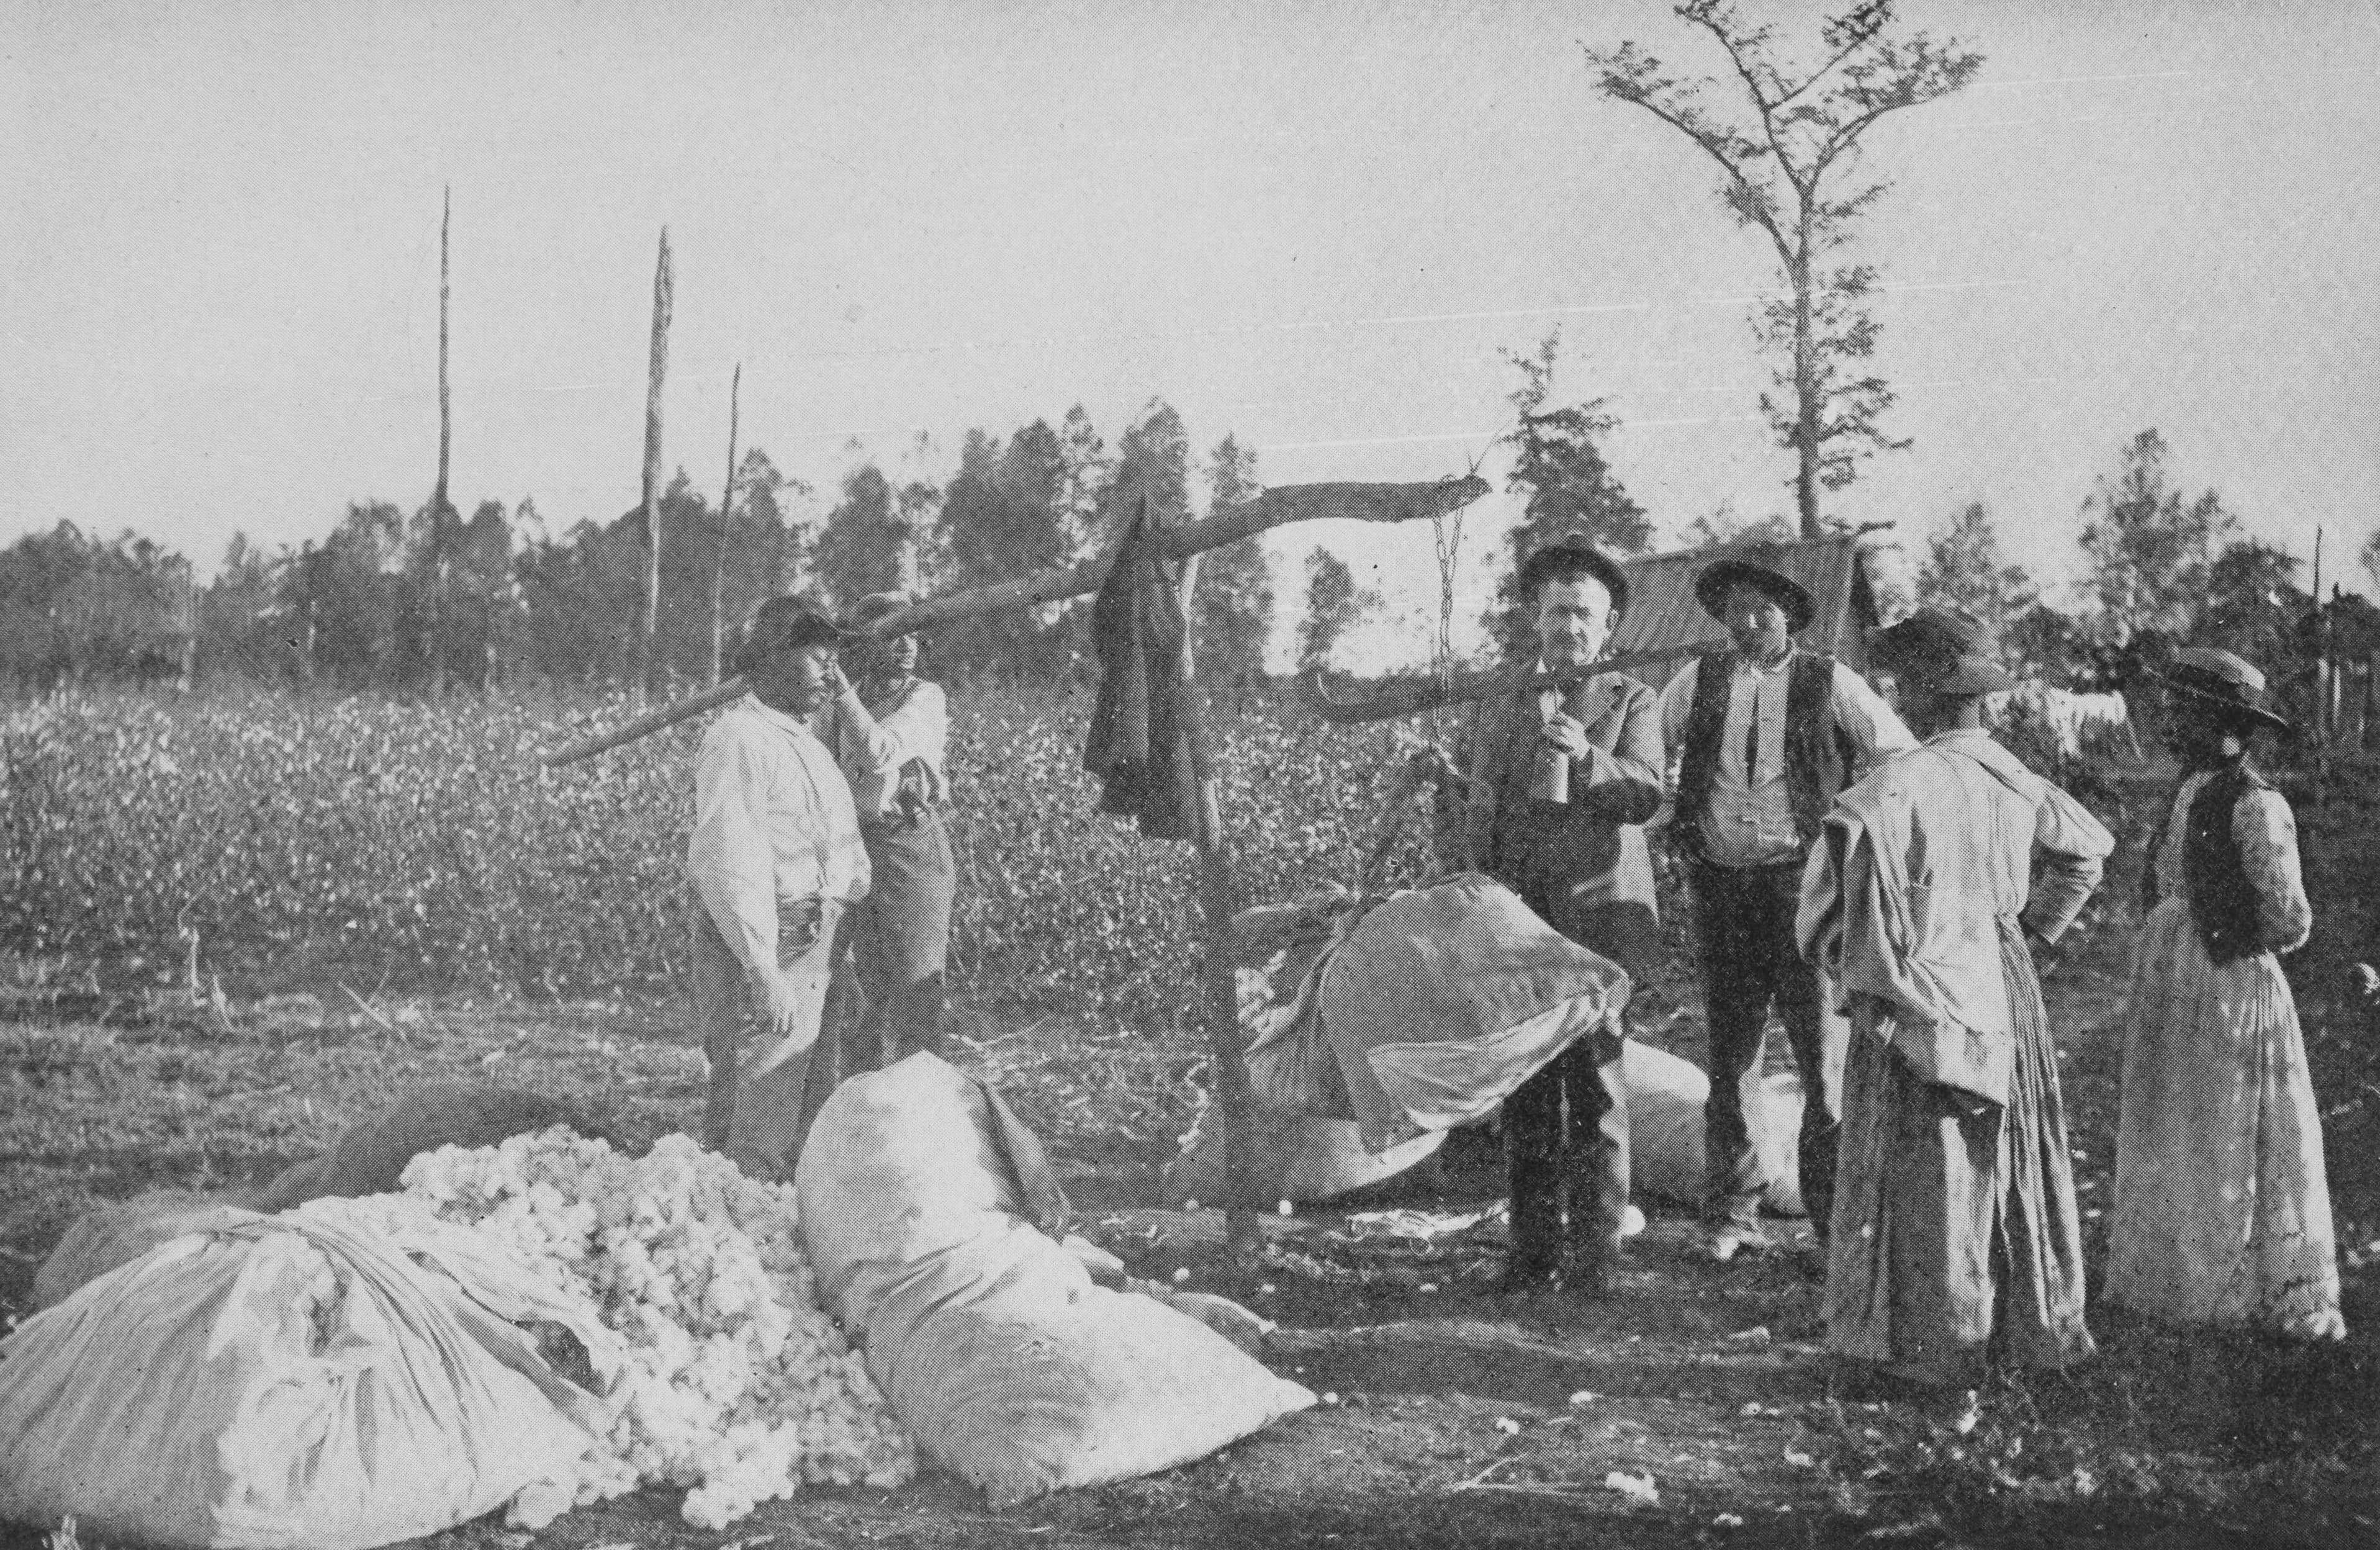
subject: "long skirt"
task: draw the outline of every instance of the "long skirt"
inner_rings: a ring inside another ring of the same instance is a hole
[[[2108,1301],[2172,1323],[2265,1327],[2310,1338],[2345,1335],[2319,1117],[2293,997],[2277,958],[2265,951],[2219,966],[2207,958],[2186,900],[2174,896],[2153,910],[2136,947],[2122,1072],[2115,1208],[2106,1292]]]
[[[2012,922],[2001,922],[2000,956],[2011,1010],[2014,1060],[2006,1105],[1922,1079],[1878,1031],[1874,1002],[1855,1004],[1833,1212],[1826,1310],[1829,1346],[1837,1354],[1920,1383],[1973,1387],[1987,1357],[2012,1365],[2060,1367],[2084,1358],[2095,1349],[2084,1325],[2081,1236],[2054,1049],[2032,959]]]
[[[929,812],[916,822],[866,822],[863,828],[873,876],[870,893],[858,903],[852,953],[867,1011],[844,1031],[844,1075],[879,1068],[920,1051],[941,1053],[946,959],[955,886],[955,862],[940,813]]]

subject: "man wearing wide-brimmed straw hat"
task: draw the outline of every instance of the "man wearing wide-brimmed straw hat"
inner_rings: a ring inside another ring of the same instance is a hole
[[[752,692],[722,711],[705,735],[697,764],[695,820],[687,849],[687,871],[696,891],[691,980],[697,1020],[713,1075],[704,1138],[754,1177],[790,1180],[805,1126],[807,1082],[848,908],[869,891],[870,867],[849,786],[829,750],[809,732],[808,718],[846,688],[835,658],[852,634],[797,599],[781,596],[759,606],[735,664]]]
[[[851,785],[871,865],[872,890],[856,910],[852,951],[866,1010],[844,1029],[842,1074],[847,1076],[925,1050],[940,1053],[946,955],[956,869],[941,816],[949,794],[944,765],[949,725],[941,686],[917,674],[917,637],[906,635],[865,642],[852,652],[855,693],[840,693],[817,715],[812,727],[832,749]],[[852,610],[853,624],[862,627],[911,605],[908,597],[889,591],[862,598]]]
[[[1642,985],[1662,955],[1653,871],[1643,828],[1662,799],[1658,706],[1648,687],[1620,673],[1590,673],[1562,689],[1514,686],[1481,702],[1465,768],[1474,780],[1465,835],[1474,864],[1507,885],[1558,932],[1621,965]],[[1594,1296],[1609,1290],[1629,1198],[1628,1123],[1621,1033],[1609,1028],[1582,1037],[1515,1091],[1503,1106],[1512,1225],[1504,1287],[1516,1292],[1554,1288]],[[1538,648],[1536,671],[1585,669],[1598,657],[1629,600],[1627,575],[1580,533],[1531,553],[1518,577]]]
[[[1852,1016],[1825,1306],[1829,1345],[1839,1357],[1884,1377],[1956,1394],[1979,1385],[1987,1350],[2002,1363],[2058,1367],[2088,1355],[2080,1233],[2056,1058],[2031,951],[2062,934],[2098,883],[2113,838],[2077,801],[2030,771],[1982,728],[1982,696],[2014,684],[1995,660],[1990,633],[1969,614],[1931,605],[1874,637],[1874,658],[1895,675],[1902,714],[1925,741],[1840,795],[1805,868],[1797,939],[1848,999]]]
[[[1858,673],[1828,655],[1794,643],[1816,612],[1812,595],[1784,572],[1774,546],[1753,546],[1706,564],[1694,584],[1698,603],[1729,628],[1731,645],[1686,665],[1661,693],[1665,741],[1678,770],[1672,839],[1687,862],[1707,1018],[1709,1095],[1705,1112],[1706,1179],[1704,1206],[1716,1258],[1768,1246],[1758,1215],[1766,1181],[1746,1111],[1762,1099],[1760,1059],[1771,1006],[1783,1024],[1804,1093],[1797,1169],[1802,1199],[1823,1242],[1832,1183],[1843,1024],[1825,1012],[1817,976],[1795,951],[1792,932],[1804,857],[1835,795],[1877,760],[1914,745],[1907,730]]]
[[[2289,804],[2247,762],[2252,734],[2289,724],[2265,706],[2265,675],[2229,651],[2195,648],[2180,650],[2163,674],[2168,742],[2184,769],[2143,879],[2150,913],[2136,943],[2126,1032],[2106,1300],[2176,1324],[2248,1326],[2302,1339],[2345,1336],[2319,1110],[2291,989],[2277,957],[2304,945],[2313,928]]]

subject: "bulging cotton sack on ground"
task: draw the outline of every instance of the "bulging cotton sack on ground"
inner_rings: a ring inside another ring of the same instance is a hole
[[[818,1116],[796,1169],[801,1221],[823,1297],[851,1332],[863,1331],[868,1369],[919,1446],[944,1467],[985,1489],[993,1505],[1160,1471],[1196,1459],[1314,1402],[1311,1392],[1276,1377],[1207,1325],[1147,1297],[1097,1287],[1081,1261],[1025,1218],[1034,1167],[1017,1167],[1018,1125],[985,1087],[928,1053],[844,1083]]]
[[[1322,965],[1317,993],[1318,1024],[1333,1051],[1366,1147],[1378,1152],[1422,1132],[1446,1130],[1482,1118],[1575,1039],[1618,1019],[1630,996],[1630,978],[1620,966],[1560,936],[1508,889],[1481,874],[1463,874],[1429,887],[1391,895],[1348,930]]]
[[[337,1200],[278,1217],[227,1212],[207,1229],[183,1233],[100,1277],[0,1341],[0,1520],[41,1523],[73,1516],[87,1538],[163,1545],[358,1550],[434,1532],[490,1511],[540,1481],[561,1477],[610,1424],[611,1406],[552,1373],[515,1321],[556,1323],[579,1339],[600,1374],[617,1362],[610,1333],[549,1291],[498,1245],[417,1209],[393,1236],[386,1213]]]
[[[1684,1058],[1631,1040],[1623,1050],[1630,1120],[1630,1172],[1636,1193],[1690,1208],[1699,1208],[1706,1187],[1705,1111],[1709,1088],[1706,1072]],[[1764,1205],[1776,1216],[1803,1216],[1798,1178],[1798,1139],[1803,1100],[1800,1081],[1792,1073],[1776,1073],[1762,1079],[1757,1103],[1746,1105],[1746,1121],[1762,1167]]]

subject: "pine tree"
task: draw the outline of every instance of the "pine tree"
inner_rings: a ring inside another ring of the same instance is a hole
[[[1505,360],[1519,371],[1522,381],[1509,396],[1519,423],[1507,439],[1516,454],[1507,490],[1527,492],[1524,518],[1507,533],[1507,560],[1486,623],[1508,651],[1533,646],[1534,637],[1521,610],[1518,572],[1529,552],[1580,531],[1597,546],[1615,554],[1642,553],[1651,539],[1651,521],[1616,478],[1597,442],[1618,427],[1600,399],[1550,407],[1560,343],[1558,329],[1545,337],[1533,356],[1503,351]]]
[[[1995,528],[1983,503],[1973,502],[1955,516],[1947,529],[1929,539],[1928,554],[1919,570],[1915,591],[1919,603],[1954,606],[1982,620],[1996,632],[2002,632],[2035,604],[2039,592],[2022,565],[2002,562]]]
[[[2102,477],[2082,507],[2086,521],[2079,539],[2089,565],[2089,585],[2099,605],[2101,634],[2120,646],[2146,630],[2174,636],[2189,628],[2206,592],[2216,545],[2228,538],[2238,526],[2211,489],[2187,503],[2168,475],[2168,448],[2154,428],[2138,434],[2123,448],[2114,478]]]
[[[1307,556],[1305,564],[1306,579],[1305,612],[1297,630],[1299,671],[1318,672],[1327,667],[1335,646],[1364,616],[1379,606],[1382,600],[1377,590],[1357,587],[1347,563],[1318,544]]]
[[[1760,398],[1781,446],[1796,454],[1795,493],[1803,539],[1824,536],[1818,491],[1850,485],[1860,459],[1910,444],[1884,434],[1879,418],[1896,400],[1883,379],[1864,369],[1879,332],[1864,305],[1876,287],[1873,265],[1823,266],[1850,241],[1851,227],[1891,186],[1880,180],[1848,193],[1834,190],[1859,163],[1862,135],[1882,115],[1956,92],[1980,70],[1984,59],[1953,39],[1937,42],[1923,32],[1895,36],[1891,0],[1870,0],[1824,20],[1818,33],[1824,62],[1799,72],[1779,63],[1775,27],[1747,23],[1726,0],[1683,0],[1672,13],[1717,41],[1730,66],[1729,89],[1707,78],[1682,79],[1633,42],[1585,52],[1601,94],[1639,106],[1691,139],[1722,168],[1721,201],[1737,222],[1768,236],[1786,284],[1786,296],[1757,309],[1763,343],[1786,358],[1774,378],[1785,399]],[[1746,125],[1713,109],[1709,96],[1740,87],[1753,113]]]
[[[1277,607],[1269,557],[1260,538],[1252,536],[1201,555],[1194,610],[1199,674],[1238,682],[1261,672]],[[1208,455],[1206,469],[1209,490],[1208,515],[1260,495],[1256,453],[1227,434]]]
[[[848,609],[866,594],[898,589],[903,579],[903,552],[911,536],[894,488],[872,461],[852,471],[844,480],[841,500],[831,512],[815,546],[812,569],[816,583],[837,608]]]

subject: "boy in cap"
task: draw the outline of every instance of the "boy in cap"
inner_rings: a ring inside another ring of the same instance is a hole
[[[1926,741],[1840,796],[1808,863],[1797,927],[1801,947],[1847,995],[1852,1017],[1825,1305],[1829,1345],[1839,1357],[1888,1381],[1973,1397],[1986,1353],[2007,1363],[2059,1367],[2088,1355],[2080,1232],[2056,1060],[2031,950],[2056,941],[2097,885],[2113,838],[2077,801],[2031,772],[1982,729],[1982,696],[2014,683],[1994,661],[1990,634],[1972,615],[1932,606],[1874,636],[1876,658],[1896,674],[1902,712]]]
[[[1465,766],[1474,781],[1465,836],[1474,864],[1512,889],[1556,930],[1624,967],[1641,986],[1661,953],[1653,873],[1643,827],[1662,798],[1658,706],[1650,689],[1625,675],[1600,672],[1553,689],[1517,685],[1482,702]],[[1607,1290],[1629,1198],[1628,1127],[1621,1035],[1609,1030],[1574,1043],[1512,1095],[1504,1106],[1511,1225],[1505,1287],[1512,1291],[1558,1287],[1594,1296]],[[1628,599],[1627,576],[1617,563],[1576,533],[1529,556],[1519,577],[1538,642],[1536,672],[1585,668],[1599,655]]]
[[[697,761],[695,817],[686,865],[699,902],[693,921],[692,989],[697,1019],[713,1076],[704,1139],[756,1178],[790,1181],[802,1137],[810,1053],[819,1037],[844,912],[869,891],[870,867],[849,787],[830,751],[808,731],[808,719],[839,693],[849,693],[834,660],[849,634],[795,598],[779,596],[759,609],[735,664],[752,691],[722,712],[708,730]],[[761,1027],[747,1041],[747,1007]]]
[[[1772,564],[1774,551],[1757,548],[1706,565],[1694,584],[1698,604],[1730,629],[1730,646],[1686,664],[1660,694],[1664,739],[1679,772],[1670,835],[1686,858],[1707,1018],[1709,1094],[1705,1115],[1706,1173],[1705,1211],[1716,1259],[1769,1246],[1758,1217],[1765,1180],[1745,1110],[1761,1100],[1761,1052],[1772,1003],[1784,1027],[1804,1096],[1799,1141],[1798,1184],[1814,1229],[1824,1243],[1832,1193],[1840,1088],[1841,1023],[1825,1015],[1817,975],[1794,949],[1793,925],[1805,858],[1835,795],[1880,760],[1915,745],[1900,721],[1858,673],[1828,654],[1803,649],[1793,639],[1816,612],[1811,594]]]

